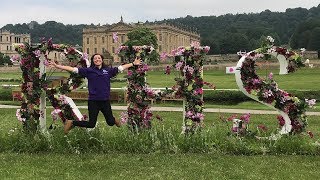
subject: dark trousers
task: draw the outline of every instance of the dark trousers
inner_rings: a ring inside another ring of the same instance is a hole
[[[100,110],[102,112],[105,118],[106,122],[109,126],[113,126],[115,123],[115,119],[113,116],[111,108],[110,101],[108,100],[104,101],[88,100],[88,107],[89,117],[89,121],[73,121],[73,125],[76,126],[90,128],[94,128],[96,124],[98,115]]]

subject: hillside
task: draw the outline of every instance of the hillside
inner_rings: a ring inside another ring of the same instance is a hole
[[[266,10],[260,13],[238,14],[228,14],[220,16],[208,16],[196,17],[188,16],[181,18],[171,19],[147,23],[170,23],[183,28],[187,28],[198,31],[201,36],[201,44],[211,46],[210,54],[222,54],[235,53],[240,50],[251,50],[259,47],[260,39],[264,36],[270,35],[274,37],[277,45],[289,45],[295,49],[304,47],[308,50],[320,50],[320,4],[310,9],[300,8],[288,9],[284,12],[273,12]],[[48,21],[41,25],[33,21],[29,23],[17,24],[8,24],[2,28],[10,31],[14,33],[31,33],[32,42],[38,42],[41,37],[52,37],[55,43],[60,43],[77,44],[82,45],[82,30],[86,25],[66,25],[53,21]]]

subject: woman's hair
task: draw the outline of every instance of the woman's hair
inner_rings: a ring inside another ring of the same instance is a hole
[[[103,60],[104,60],[104,58],[101,54],[97,53],[91,56],[91,58],[90,67],[95,67],[94,60],[94,56],[99,55],[101,57],[102,61],[102,68],[105,68],[109,66],[105,64]]]

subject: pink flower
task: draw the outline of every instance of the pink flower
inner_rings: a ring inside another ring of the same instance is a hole
[[[238,132],[238,127],[232,127],[231,130],[233,132]]]
[[[116,44],[118,41],[118,34],[119,33],[115,32],[113,34],[113,39]]]
[[[248,113],[243,115],[239,118],[242,120],[247,124],[249,123],[250,119],[250,113]]]
[[[194,70],[193,67],[191,67],[187,65],[187,66],[184,67],[183,71],[184,73],[189,72],[191,74],[193,74]]]
[[[21,116],[21,112],[20,109],[17,109],[16,111],[16,115],[17,119],[21,122],[25,122],[26,118],[22,118]]]
[[[271,71],[270,74],[269,73],[268,77],[271,81],[273,78],[273,73]]]
[[[194,119],[204,120],[204,114],[200,113],[196,113],[196,116],[195,114]]]
[[[181,61],[179,61],[176,65],[175,67],[177,70],[181,70],[180,69],[183,65],[184,63]]]
[[[41,53],[41,52],[38,48],[38,50],[33,51],[33,53],[38,59],[40,57]]]
[[[186,116],[186,117],[191,118],[193,115],[192,111],[187,111]]]
[[[20,57],[19,55],[13,55],[13,57],[12,55],[10,59],[12,63],[17,62],[15,61],[19,61]]]
[[[253,85],[257,85],[261,83],[260,79],[253,79],[252,81]]]
[[[58,109],[54,109],[51,113],[51,114],[53,121],[56,121],[58,118],[59,113],[61,113],[61,109],[57,108]]]
[[[308,104],[309,108],[313,108],[316,103],[316,99],[310,99],[312,100],[305,99],[305,102]]]
[[[120,116],[121,122],[121,124],[123,124],[127,123],[128,119],[128,112],[122,112]]]
[[[194,92],[195,95],[198,95],[201,94],[199,95],[203,94],[203,89],[201,88],[197,88]]]
[[[191,47],[199,48],[200,46],[200,42],[194,41],[191,42]]]
[[[210,48],[209,46],[205,46],[204,48],[204,52],[207,53],[209,52]]]
[[[162,61],[166,60],[167,56],[167,53],[166,52],[162,52],[160,56],[160,60],[162,60]]]

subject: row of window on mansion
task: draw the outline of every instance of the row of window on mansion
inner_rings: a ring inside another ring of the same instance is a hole
[[[7,43],[17,43],[28,42],[29,40],[29,38],[16,37],[10,36],[0,36],[0,42]]]
[[[108,50],[104,47],[100,48],[102,49],[98,48],[95,47],[91,49],[90,48],[86,48],[86,53],[91,55],[94,54],[100,53],[104,54],[102,53],[108,53],[106,52],[110,53],[115,54],[117,50],[118,47],[112,46],[110,50]],[[162,45],[158,45],[158,47],[157,51],[161,53],[164,52],[170,53],[173,49],[177,48],[178,47],[166,45],[165,49],[164,47],[163,49]],[[100,50],[102,51],[99,51]]]
[[[102,53],[108,52],[111,53],[116,53],[117,48],[121,45],[127,41],[127,37],[124,35],[119,35],[118,37],[118,41],[117,41],[110,35],[111,36],[103,37],[99,37],[101,38],[95,37],[91,38],[87,37],[84,38],[84,43],[85,41],[83,48],[87,51],[85,52],[89,54]],[[170,36],[164,36],[164,38],[162,38],[162,34],[158,35],[158,49],[156,49],[160,52],[168,52],[180,46],[192,44],[192,39],[189,37],[184,37],[186,38],[181,37],[177,38]],[[105,47],[109,47],[110,48],[105,48]]]
[[[30,38],[26,37],[22,37],[8,36],[2,36],[1,34],[0,39],[0,44],[2,44],[1,48],[0,50],[7,51],[12,51],[13,49],[12,44],[17,43],[21,43],[26,42],[30,43]]]
[[[118,38],[118,42],[115,42],[115,38],[113,38],[110,34],[107,39],[108,41],[108,39],[112,39],[112,43],[124,43],[127,38],[126,39],[126,35],[119,35]],[[174,38],[173,36],[175,35],[169,35],[169,38],[168,39],[170,44],[173,40]],[[106,43],[106,39],[105,37],[101,37],[101,43]],[[90,44],[90,39],[88,36],[86,39],[86,44]],[[160,41],[162,41],[163,37],[162,39],[162,34],[159,34],[158,39]],[[97,37],[94,37],[94,44],[98,44]],[[183,40],[187,38],[182,38],[182,37],[181,36],[180,41],[185,41]],[[166,36],[164,39],[165,43],[167,40]],[[175,36],[178,37],[178,35]],[[179,38],[175,38],[177,39]],[[179,40],[175,40],[177,41]]]

